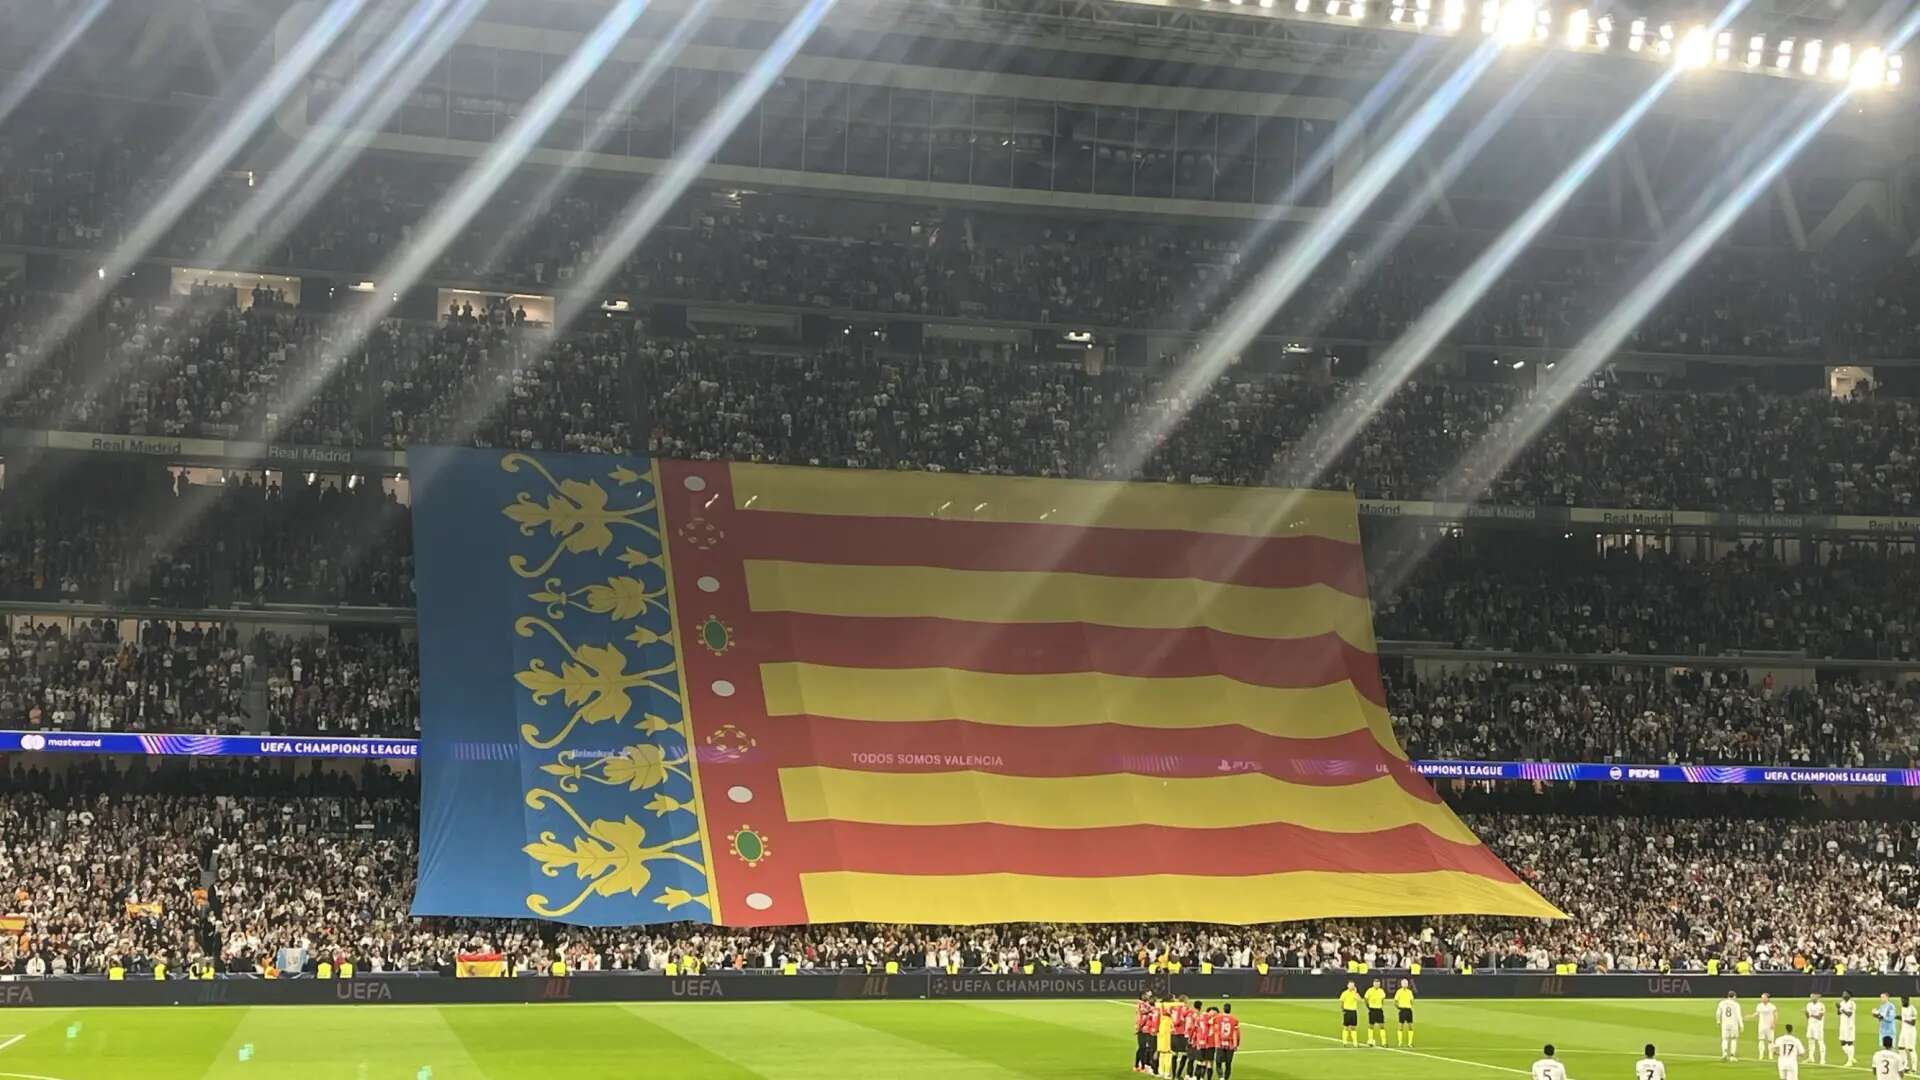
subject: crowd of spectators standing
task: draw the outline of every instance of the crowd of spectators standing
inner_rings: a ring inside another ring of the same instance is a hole
[[[419,672],[417,647],[393,631],[357,630],[331,634],[314,634],[280,641],[274,651],[274,667],[266,682],[270,730],[274,733],[367,737],[416,737],[419,731]]]
[[[911,205],[877,209],[825,200],[699,191],[619,264],[607,288],[646,297],[1088,325],[1192,329],[1221,313],[1290,236],[1285,228],[1251,240],[1243,226],[1191,223],[1175,228],[1134,221],[1046,221],[1013,214],[961,213]],[[1716,252],[1677,286],[1635,333],[1630,348],[1691,354],[1910,356],[1920,353],[1920,333],[1906,316],[1915,273],[1896,248],[1856,245],[1829,259],[1793,253]],[[166,116],[104,132],[29,110],[0,130],[0,242],[98,251],[119,244],[192,146]],[[578,177],[556,195],[533,170],[509,179],[473,227],[453,239],[428,273],[438,279],[552,291],[566,286],[597,253],[633,190],[630,178]],[[385,263],[458,179],[460,166],[432,160],[368,156],[357,162],[293,228],[242,250],[250,263],[364,276]],[[1329,258],[1282,317],[1287,331],[1380,341],[1397,335],[1451,283],[1485,240],[1415,233],[1374,264],[1355,266],[1373,238],[1359,234]],[[1619,245],[1587,252],[1544,248],[1531,253],[1462,318],[1454,336],[1468,343],[1569,345],[1606,310],[1642,254]],[[258,192],[256,173],[218,180],[189,205],[152,254],[187,260],[202,258],[241,205]]]
[[[1800,765],[1814,767],[1912,767],[1920,763],[1920,682],[1837,679],[1790,687],[1776,686],[1770,674],[1751,684],[1742,670],[1719,669],[1702,671],[1625,667],[1549,667],[1518,665],[1471,665],[1421,679],[1406,675],[1386,679],[1390,711],[1407,753],[1416,759],[1578,761],[1653,763]]]
[[[359,483],[287,473],[272,481],[255,473],[237,473],[213,483],[193,483],[187,472],[146,462],[120,463],[98,459],[41,459],[9,455],[5,489],[0,491],[0,598],[190,608],[253,605],[269,601],[364,605],[407,606],[413,601],[410,520],[406,508],[376,482]]]
[[[1787,764],[1826,767],[1920,767],[1920,683],[1896,673],[1759,674],[1769,666],[1764,657],[1734,666],[1646,666],[1514,657],[1499,663],[1415,661],[1389,655],[1382,661],[1389,711],[1408,754],[1418,759],[1579,761],[1712,764]],[[0,728],[194,733],[234,732],[406,738],[419,734],[420,689],[417,646],[400,629],[365,627],[277,634],[233,627],[147,622],[121,640],[118,624],[107,621],[20,621],[10,639],[0,640]]]
[[[69,630],[60,624],[20,619],[0,644],[0,729],[171,731],[210,734],[239,731],[246,726],[245,692],[255,661],[232,630],[147,622],[123,640],[120,623],[105,619],[80,621]]]
[[[1750,386],[1681,395],[1638,377],[1599,375],[1524,446],[1515,430],[1535,401],[1518,383],[1436,378],[1406,382],[1344,445],[1324,440],[1315,425],[1368,390],[1370,377],[1231,365],[1207,385],[1183,386],[1181,355],[1135,365],[976,355],[897,355],[882,349],[760,346],[717,338],[652,338],[634,321],[602,319],[565,334],[483,319],[383,320],[357,349],[342,341],[349,316],[270,305],[243,309],[116,298],[61,347],[36,361],[32,336],[50,300],[0,306],[0,421],[27,427],[393,449],[425,443],[723,458],[831,466],[1232,484],[1311,483],[1380,499],[1468,499],[1519,504],[1763,512],[1920,513],[1920,405],[1896,395],[1764,394]],[[1483,439],[1514,452],[1497,476],[1468,475],[1454,466]]]
[[[161,962],[177,975],[207,964],[234,974],[310,974],[324,961],[351,960],[359,972],[449,971],[461,952],[501,952],[521,971],[544,972],[555,958],[577,971],[661,971],[669,961],[711,971],[862,968],[897,961],[905,968],[1084,970],[1095,959],[1111,970],[1160,964],[1337,968],[1354,959],[1371,965],[1541,969],[1572,961],[1589,970],[1698,970],[1710,958],[1767,969],[1920,973],[1917,851],[1920,839],[1910,803],[1892,817],[1776,800],[1745,807],[1738,797],[1698,796],[1685,812],[1631,807],[1588,792],[1563,813],[1552,799],[1488,796],[1503,812],[1468,813],[1467,822],[1514,870],[1572,917],[1564,923],[1485,918],[1396,919],[1231,927],[1180,925],[926,927],[831,925],[750,930],[684,926],[593,929],[511,920],[414,919],[408,915],[418,794],[408,773],[318,770],[252,762],[110,768],[88,761],[53,770],[15,761],[4,766],[8,794],[0,808],[0,877],[26,927],[0,939],[0,974],[98,974],[115,965],[140,973]]]
[[[1812,656],[1875,660],[1920,660],[1920,617],[1909,600],[1920,587],[1920,559],[1863,545],[1832,545],[1824,556],[1784,559],[1764,544],[1728,545],[1713,558],[1687,558],[1657,547],[1599,549],[1591,538],[1561,540],[1493,533],[1406,551],[1386,542],[1368,547],[1378,637],[1450,644],[1468,648],[1568,654],[1722,655],[1735,650],[1778,651]],[[1409,573],[1395,573],[1417,555]]]
[[[397,630],[363,627],[281,633],[226,624],[101,619],[55,620],[18,616],[0,641],[0,728],[17,730],[106,731],[183,734],[230,734],[263,731],[270,734],[388,737],[418,735],[419,679],[417,647]]]

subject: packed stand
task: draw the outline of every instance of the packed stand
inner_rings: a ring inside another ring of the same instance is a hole
[[[331,635],[317,634],[279,643],[273,672],[267,677],[268,728],[274,734],[368,737],[417,737],[419,730],[419,670],[417,646],[397,633],[364,629]]]
[[[1920,682],[1843,679],[1777,687],[1771,674],[1751,684],[1740,670],[1680,671],[1630,667],[1545,667],[1516,665],[1471,667],[1453,674],[1422,679],[1407,676],[1387,678],[1389,708],[1407,754],[1420,760],[1515,760],[1909,768],[1920,764]]]
[[[744,204],[698,189],[669,221],[619,263],[608,289],[654,298],[850,309],[866,312],[1189,330],[1216,318],[1291,237],[1286,230],[1250,241],[1243,227],[1200,223],[1165,228],[1135,221],[1071,222],[904,207],[883,210],[763,194]],[[1920,354],[1920,338],[1906,314],[1915,273],[1897,251],[1867,247],[1835,256],[1714,252],[1670,293],[1627,343],[1634,349],[1691,354],[1876,357]],[[95,250],[116,245],[191,150],[170,113],[97,132],[40,118],[29,108],[0,131],[0,241]],[[541,171],[512,177],[482,215],[496,227],[466,229],[442,253],[428,274],[446,280],[548,290],[566,286],[596,254],[632,193],[631,180],[581,175],[556,195],[546,195]],[[436,160],[364,157],[285,235],[243,249],[253,262],[293,269],[365,274],[386,263],[458,178],[458,168]],[[1418,235],[1403,239],[1377,265],[1360,262],[1372,237],[1353,237],[1307,282],[1282,319],[1289,332],[1371,340],[1395,337],[1450,284],[1482,245],[1474,238]],[[1633,277],[1644,254],[1623,244],[1589,257],[1543,249],[1531,253],[1460,320],[1453,337],[1467,343],[1569,346],[1607,310],[1620,281]],[[200,259],[256,188],[238,176],[220,178],[202,192],[153,250],[155,255]]]
[[[247,727],[246,690],[255,665],[254,653],[233,628],[142,624],[133,638],[122,640],[119,624],[105,619],[78,622],[70,632],[55,623],[34,624],[23,618],[0,644],[0,728],[23,730],[177,732],[201,734],[231,733]]]
[[[15,377],[0,382],[0,417],[24,426],[395,449],[422,443],[717,457],[841,466],[1236,484],[1311,484],[1383,499],[1476,498],[1503,503],[1769,512],[1920,513],[1920,406],[1896,396],[1769,396],[1745,388],[1686,396],[1599,376],[1495,477],[1462,476],[1451,470],[1483,438],[1506,438],[1532,399],[1518,384],[1459,381],[1407,382],[1346,445],[1316,438],[1317,424],[1367,390],[1367,380],[1231,368],[1197,394],[1181,387],[1179,355],[1138,367],[936,355],[908,357],[849,350],[755,348],[715,339],[653,339],[634,322],[608,319],[562,337],[514,321],[458,316],[435,324],[385,319],[359,349],[343,350],[346,316],[317,316],[282,307],[212,308],[180,298],[166,305],[120,299],[44,364],[27,362],[32,310],[0,316],[0,346]]]
[[[1096,959],[1112,970],[1164,964],[1338,968],[1351,959],[1386,968],[1408,964],[1539,970],[1574,961],[1587,970],[1699,970],[1708,959],[1750,960],[1756,968],[1919,973],[1919,833],[1908,803],[1900,819],[1776,801],[1741,806],[1739,797],[1705,796],[1688,813],[1637,813],[1589,794],[1567,801],[1585,812],[1515,813],[1511,795],[1501,797],[1505,812],[1468,814],[1468,823],[1514,870],[1572,917],[1564,922],[1445,918],[1216,927],[1179,925],[925,927],[836,925],[749,930],[686,926],[592,929],[513,920],[417,919],[408,916],[418,795],[409,773],[322,770],[256,762],[148,766],[138,761],[122,774],[88,761],[56,770],[12,762],[0,816],[0,878],[26,928],[0,941],[0,974],[98,974],[116,965],[141,973],[162,962],[177,976],[206,967],[235,974],[311,974],[321,962],[352,961],[359,972],[450,971],[458,953],[501,951],[519,971],[542,972],[556,958],[575,971],[662,971],[668,961],[710,971],[834,970],[900,963],[904,969],[1083,970]]]
[[[412,600],[412,564],[408,510],[376,483],[344,485],[334,478],[308,482],[295,474],[264,482],[250,474],[236,474],[223,484],[193,484],[185,473],[148,463],[9,457],[5,489],[0,491],[0,598],[201,608],[256,604],[271,601],[407,606]]]
[[[1368,549],[1377,633],[1382,639],[1444,642],[1466,648],[1568,654],[1722,655],[1735,650],[1783,651],[1816,657],[1879,660],[1920,660],[1920,617],[1910,600],[1920,586],[1920,559],[1911,554],[1883,554],[1871,546],[1834,547],[1824,558],[1784,561],[1761,544],[1732,548],[1716,559],[1690,559],[1659,550],[1596,550],[1592,541],[1487,534],[1410,552],[1384,543]],[[1398,574],[1417,555],[1409,575]]]

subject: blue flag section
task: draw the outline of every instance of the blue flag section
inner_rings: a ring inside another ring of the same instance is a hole
[[[655,469],[643,458],[429,448],[410,448],[422,682],[420,859],[414,915],[546,918],[595,926],[693,920],[710,922],[709,870],[685,725]]]

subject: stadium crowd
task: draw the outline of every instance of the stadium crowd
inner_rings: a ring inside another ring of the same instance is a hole
[[[33,624],[23,618],[0,643],[0,729],[175,731],[210,734],[243,730],[247,722],[244,693],[254,660],[231,630],[144,623],[130,640],[121,640],[121,626],[107,619],[82,621],[69,633],[56,623]]]
[[[1758,970],[1853,970],[1918,974],[1920,827],[1908,820],[1841,818],[1796,803],[1746,805],[1701,795],[1685,814],[1636,812],[1591,793],[1542,804],[1576,806],[1574,813],[1515,813],[1512,797],[1493,798],[1501,813],[1469,813],[1466,820],[1513,869],[1573,917],[1556,923],[1480,918],[1369,920],[1233,928],[1183,925],[915,927],[829,925],[750,930],[681,926],[593,929],[523,921],[414,919],[408,913],[418,795],[410,773],[308,769],[254,762],[115,767],[80,760],[55,769],[19,759],[4,765],[8,796],[0,805],[0,877],[25,928],[0,939],[0,974],[100,973],[115,965],[141,973],[162,962],[179,975],[206,963],[230,973],[312,974],[321,960],[351,959],[359,971],[450,971],[457,953],[501,951],[523,971],[543,972],[556,957],[576,971],[656,971],[690,957],[706,970],[842,969],[900,962],[904,968],[1084,970],[1095,959],[1111,970],[1160,964],[1337,968],[1354,959],[1371,965],[1541,969],[1572,961],[1591,971],[1698,970],[1707,960],[1748,961]]]
[[[376,483],[359,484],[287,474],[274,482],[240,473],[223,483],[192,483],[184,470],[93,460],[36,461],[9,457],[5,489],[0,491],[0,599],[153,605],[193,608],[259,604],[267,601],[404,606],[412,600],[410,525],[407,510]]]
[[[1651,547],[1643,554],[1622,547],[1599,552],[1590,539],[1561,541],[1493,534],[1470,542],[1451,540],[1418,551],[1419,562],[1403,575],[1400,553],[1387,544],[1369,546],[1377,634],[1382,638],[1447,642],[1470,648],[1585,654],[1717,655],[1736,650],[1782,651],[1821,657],[1892,660],[1920,659],[1920,623],[1907,599],[1920,583],[1920,559],[1864,546],[1833,546],[1823,559],[1786,560],[1760,543],[1729,547],[1714,559],[1688,559]]]
[[[651,339],[633,322],[610,320],[555,338],[535,328],[476,319],[382,322],[362,347],[339,357],[343,315],[307,315],[296,309],[157,305],[123,299],[40,363],[29,357],[45,305],[23,301],[0,310],[0,418],[22,426],[396,449],[427,442],[884,468],[1240,484],[1313,483],[1379,499],[1472,498],[1505,503],[1783,512],[1914,513],[1920,410],[1899,396],[1766,395],[1748,387],[1689,395],[1682,410],[1671,392],[1605,376],[1570,402],[1497,478],[1455,474],[1451,466],[1485,436],[1499,443],[1526,412],[1530,394],[1514,383],[1415,381],[1399,387],[1348,446],[1312,441],[1315,421],[1368,389],[1368,380],[1232,367],[1198,392],[1180,386],[1178,355],[1144,366],[934,355],[907,357],[828,349],[759,349],[716,339]]]
[[[1219,315],[1286,238],[1285,231],[1250,243],[1232,226],[1157,227],[1134,221],[1039,221],[1014,215],[944,213],[931,207],[882,212],[825,201],[760,195],[744,206],[723,193],[701,190],[620,264],[607,288],[646,297],[1109,326],[1191,328]],[[1915,272],[1895,247],[1831,257],[1716,252],[1682,282],[1636,332],[1631,348],[1689,354],[1910,356],[1920,353],[1920,336],[1906,315]],[[22,114],[0,133],[0,241],[96,251],[119,243],[189,147],[166,117],[107,132]],[[447,280],[543,290],[565,287],[595,254],[632,191],[626,184],[583,176],[556,196],[532,172],[512,179],[483,213],[495,227],[465,230],[440,254],[429,274]],[[238,252],[254,264],[365,275],[386,262],[459,175],[445,163],[368,157],[354,165],[301,220],[278,236],[246,237]],[[1415,234],[1377,264],[1355,268],[1371,238],[1360,236],[1333,255],[1287,312],[1289,331],[1379,341],[1398,335],[1478,253],[1477,245]],[[1611,303],[1617,282],[1633,274],[1637,253],[1623,247],[1599,258],[1541,248],[1504,276],[1455,329],[1456,340],[1493,344],[1571,344]],[[211,249],[242,204],[258,190],[252,176],[228,178],[201,191],[153,252],[186,260],[237,253]]]
[[[394,632],[365,631],[335,635],[312,635],[275,642],[275,668],[267,679],[269,728],[275,734],[318,734],[340,736],[417,736],[419,732],[419,677],[417,648]]]
[[[1388,705],[1407,752],[1415,759],[1580,761],[1719,764],[1775,764],[1820,767],[1911,766],[1920,761],[1920,682],[1837,680],[1776,689],[1770,675],[1752,685],[1741,673],[1722,670],[1707,672],[1624,667],[1565,668],[1518,665],[1461,667],[1457,672],[1423,679],[1389,677]]]
[[[1432,666],[1388,659],[1383,671],[1390,713],[1407,753],[1415,759],[1608,761],[1713,764],[1791,764],[1818,767],[1915,767],[1920,764],[1920,681],[1828,676],[1802,685],[1776,685],[1771,674],[1752,680],[1743,668],[1698,669],[1513,661]],[[289,635],[233,627],[144,622],[122,642],[118,623],[81,619],[69,632],[61,622],[22,620],[0,645],[0,728],[200,733],[262,730],[274,734],[416,737],[419,732],[419,654],[411,639],[392,629],[354,628]],[[248,688],[260,688],[260,714],[247,707]]]

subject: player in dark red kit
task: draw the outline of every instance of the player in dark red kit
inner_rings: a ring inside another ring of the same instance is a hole
[[[1232,1015],[1232,1007],[1230,1003],[1224,1005],[1219,1022],[1219,1035],[1216,1041],[1216,1080],[1230,1080],[1234,1054],[1240,1045],[1241,1034],[1239,1019]]]
[[[1218,1016],[1217,1010],[1203,1010],[1196,1002],[1195,1019],[1190,1040],[1191,1050],[1188,1073],[1189,1078],[1196,1078],[1210,1074],[1213,1054],[1215,1027],[1214,1018]]]
[[[1187,1039],[1188,1050],[1184,1070],[1176,1070],[1175,1077],[1193,1077],[1196,1064],[1207,1055],[1202,1047],[1204,1023],[1204,1002],[1195,1000],[1186,1014],[1184,1029]]]
[[[1187,1036],[1187,1025],[1191,1008],[1183,995],[1176,995],[1171,1011],[1172,1027],[1172,1077],[1184,1077],[1190,1046]]]
[[[1135,1024],[1137,1041],[1134,1071],[1152,1073],[1156,1070],[1155,1058],[1156,1054],[1155,1042],[1158,1028],[1159,1012],[1150,991],[1143,991],[1137,1004]]]

